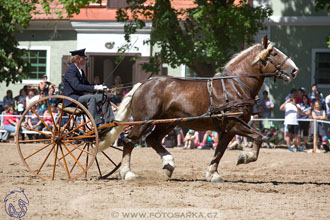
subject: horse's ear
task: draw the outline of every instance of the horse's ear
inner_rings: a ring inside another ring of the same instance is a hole
[[[262,44],[264,49],[266,49],[268,45],[269,41],[268,42],[268,37],[266,34],[262,39]]]

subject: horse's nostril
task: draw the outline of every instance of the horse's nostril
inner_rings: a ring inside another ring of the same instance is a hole
[[[292,73],[293,78],[295,78],[298,72],[298,70],[297,69],[293,69],[291,75]]]

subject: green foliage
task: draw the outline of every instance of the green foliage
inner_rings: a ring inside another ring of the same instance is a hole
[[[330,11],[330,0],[315,0],[316,5],[315,9],[316,7],[316,10],[326,10]]]
[[[315,0],[316,6],[315,5],[316,10],[325,10],[330,11],[330,0]],[[326,41],[327,44],[330,49],[330,36],[328,36],[325,41]]]
[[[197,7],[189,9],[182,9],[178,10],[171,8],[171,0],[156,0],[154,4],[148,5],[145,0],[127,0],[128,7],[117,12],[117,21],[127,22],[125,26],[125,38],[130,44],[130,35],[134,34],[139,29],[144,28],[146,24],[146,20],[150,20],[152,24],[151,38],[147,43],[152,47],[157,46],[161,50],[155,53],[146,69],[150,71],[157,71],[160,61],[167,63],[174,67],[184,64],[188,66],[192,69],[200,76],[212,76],[216,71],[220,70],[233,54],[239,50],[242,42],[252,43],[252,38],[259,30],[264,28],[263,21],[272,14],[271,9],[258,7],[254,8],[242,1],[240,6],[233,5],[234,0],[195,0]]]
[[[0,40],[0,82],[6,82],[7,87],[11,83],[21,82],[26,76],[30,68],[30,66],[24,58],[26,54],[25,50],[18,48],[18,43],[15,38],[15,34],[25,28],[27,28],[32,18],[32,14],[42,13],[37,7],[37,2],[41,5],[45,13],[56,13],[60,18],[62,15],[62,10],[58,10],[52,11],[52,4],[55,0],[28,0],[30,1],[22,0],[0,0]],[[79,13],[80,8],[91,2],[101,2],[101,0],[59,0],[63,5],[69,17],[75,13]]]

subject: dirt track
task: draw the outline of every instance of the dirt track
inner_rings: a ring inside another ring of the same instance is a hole
[[[130,217],[124,218],[121,212],[145,212],[149,215],[147,219],[163,219],[162,217],[169,219],[200,219],[208,213],[213,213],[207,219],[330,219],[330,154],[318,154],[294,153],[279,149],[272,150],[262,149],[258,161],[247,165],[235,166],[238,151],[226,151],[220,166],[220,171],[225,183],[210,183],[204,181],[205,170],[211,158],[212,151],[189,150],[185,151],[178,148],[168,150],[175,156],[176,169],[171,180],[167,181],[161,167],[160,157],[151,148],[133,149],[132,170],[141,177],[136,180],[126,182],[112,178],[107,180],[77,180],[73,182],[66,182],[59,180],[48,182],[36,178],[29,172],[21,162],[14,144],[0,144],[1,167],[0,172],[0,196],[2,203],[0,214],[0,219],[12,219],[4,212],[4,199],[11,190],[23,190],[29,199],[28,210],[23,219],[143,219],[145,218]],[[198,212],[198,215],[186,215],[187,211]],[[180,217],[174,216],[174,212],[181,214]],[[117,173],[110,177],[117,177]]]

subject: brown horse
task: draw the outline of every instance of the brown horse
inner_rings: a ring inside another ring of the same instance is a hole
[[[155,77],[144,83],[136,90],[132,98],[130,110],[134,121],[139,121],[153,119],[161,119],[211,115],[216,113],[233,112],[243,112],[239,117],[205,118],[184,122],[178,122],[166,124],[157,124],[145,141],[161,156],[166,173],[170,178],[175,168],[173,156],[161,145],[162,138],[171,131],[177,125],[196,130],[216,130],[220,135],[220,140],[206,172],[206,180],[214,182],[222,181],[217,169],[219,163],[230,141],[236,134],[254,139],[254,145],[251,151],[242,151],[238,158],[237,164],[249,163],[257,160],[262,141],[261,134],[246,124],[250,119],[255,98],[263,83],[265,77],[270,76],[276,77],[288,82],[297,76],[298,69],[292,60],[272,45],[265,36],[262,44],[254,45],[235,56],[226,66],[222,74],[209,79],[195,79],[187,80],[169,77]],[[130,164],[131,153],[136,143],[151,125],[147,124],[134,126],[128,135],[124,146],[122,162],[120,173],[121,178],[126,180],[134,178],[135,174],[131,171]]]

